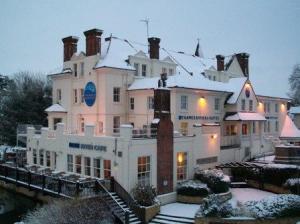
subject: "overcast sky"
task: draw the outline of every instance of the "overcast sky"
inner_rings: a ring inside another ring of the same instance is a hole
[[[47,73],[61,66],[63,61],[63,54],[61,38],[70,35],[80,36],[78,50],[85,50],[83,31],[93,28],[99,28],[104,30],[104,36],[112,35],[146,43],[146,27],[140,20],[146,18],[150,18],[150,35],[162,38],[161,46],[171,49],[194,53],[198,37],[201,39],[201,45],[205,57],[213,57],[217,54],[228,55],[239,52],[248,52],[250,56],[250,79],[254,85],[256,92],[270,95],[285,96],[289,88],[287,79],[296,63],[300,63],[300,1],[283,0],[279,1],[272,0],[266,1],[245,0],[215,1],[211,0],[203,1],[152,0],[120,1],[108,0],[110,1],[72,0],[65,1],[59,0],[25,0],[0,0],[0,73],[8,75],[24,70]]]

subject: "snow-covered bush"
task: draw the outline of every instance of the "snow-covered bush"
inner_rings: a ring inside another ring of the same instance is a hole
[[[287,180],[284,185],[286,187],[293,193],[296,194],[300,194],[300,178],[291,178]]]
[[[228,217],[233,215],[234,208],[233,208],[231,204],[227,202],[225,203],[224,204],[222,200],[219,199],[221,198],[217,196],[213,194],[207,197],[208,198],[203,199],[203,203],[200,205],[200,209],[198,211],[196,215],[198,217]]]
[[[195,180],[190,180],[182,182],[177,186],[177,193],[181,195],[190,196],[197,196],[206,197],[209,193],[209,189],[206,184],[202,183],[201,181]]]
[[[147,185],[146,186],[137,184],[139,185],[137,185],[135,186],[132,191],[133,198],[136,200],[139,205],[144,206],[151,206],[155,204],[156,202],[156,198],[157,194],[156,190],[153,186]]]
[[[280,195],[277,195],[268,197],[263,199],[259,201],[249,201],[244,203],[244,207],[247,212],[253,217],[262,219],[266,218],[287,217],[291,217],[296,216],[300,214],[300,196],[291,194],[284,194]]]
[[[195,172],[195,176],[194,176],[196,180],[199,180],[207,184],[207,186],[211,189],[213,193],[223,193],[228,191],[229,190],[229,186],[230,180],[229,176],[225,175],[221,170],[215,169],[202,170],[198,168],[197,168]]]

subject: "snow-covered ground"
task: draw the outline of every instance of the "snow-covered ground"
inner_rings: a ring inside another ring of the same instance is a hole
[[[197,204],[192,204],[176,203],[173,203],[169,204],[161,206],[160,214],[175,216],[186,217],[190,218],[194,218],[196,213],[198,210],[200,206]]]
[[[242,203],[242,204],[248,201],[258,201],[267,197],[275,195],[276,194],[272,193],[256,189],[252,188],[231,188],[232,195],[232,199],[229,200],[229,202],[234,206],[232,207],[236,207],[237,203]]]

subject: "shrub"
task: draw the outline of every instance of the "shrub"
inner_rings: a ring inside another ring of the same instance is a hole
[[[288,217],[292,217],[296,216],[300,214],[300,196],[291,194],[284,194],[280,195],[277,195],[268,197],[263,199],[259,201],[251,201],[245,202],[244,206],[245,208],[253,217],[258,218],[267,218]]]
[[[290,178],[289,180],[288,178],[284,185],[286,187],[294,194],[299,194],[300,196],[300,178]]]
[[[196,216],[205,217],[229,217],[233,215],[233,212],[234,210],[231,204],[227,202],[225,203],[223,203],[220,199],[220,198],[215,195],[211,195],[204,199],[203,198],[203,202],[200,206],[200,208]]]
[[[221,193],[228,192],[229,188],[230,178],[226,175],[220,170],[215,169],[203,170],[197,169],[195,173],[195,179],[199,180],[207,184],[207,186],[211,189],[213,193]]]
[[[155,204],[156,203],[156,199],[157,193],[154,187],[149,185],[144,186],[139,184],[135,186],[132,191],[132,195],[139,205],[144,206],[151,206]]]
[[[188,180],[190,181],[185,181],[181,183],[177,186],[177,193],[181,195],[190,196],[198,196],[205,197],[209,194],[209,190],[206,184],[203,184],[202,182],[195,180]]]

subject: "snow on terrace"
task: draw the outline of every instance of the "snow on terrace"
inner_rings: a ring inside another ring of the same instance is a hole
[[[199,204],[192,204],[176,203],[173,203],[169,204],[161,206],[160,210],[160,214],[168,215],[173,216],[178,216],[183,217],[194,218],[196,213],[197,212],[199,208]]]
[[[248,201],[260,201],[260,200],[270,196],[274,196],[276,194],[252,188],[231,188],[232,195],[232,199],[229,200],[229,201],[235,208],[238,203],[242,203],[242,204]]]

